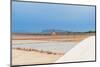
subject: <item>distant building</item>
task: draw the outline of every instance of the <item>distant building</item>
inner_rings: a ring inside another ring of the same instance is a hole
[[[52,32],[52,35],[56,35],[56,32]]]

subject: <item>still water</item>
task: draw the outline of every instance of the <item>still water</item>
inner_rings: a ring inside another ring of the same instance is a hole
[[[44,42],[40,43],[42,42],[38,43],[37,41],[37,43],[27,44],[15,44],[11,47],[16,48],[31,48],[45,51],[59,52],[63,52],[63,53],[67,52],[74,47],[77,43],[75,42]]]

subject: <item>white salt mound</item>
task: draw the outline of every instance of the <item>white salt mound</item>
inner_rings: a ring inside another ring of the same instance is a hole
[[[95,60],[95,36],[91,36],[87,38],[79,43],[68,52],[63,56],[54,63],[65,62],[69,62],[82,61],[88,61]]]

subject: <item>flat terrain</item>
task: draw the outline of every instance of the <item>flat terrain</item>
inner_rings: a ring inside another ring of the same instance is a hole
[[[37,49],[41,51],[51,51],[51,52],[56,52],[56,53],[65,53],[67,52],[77,44],[77,42],[47,42],[47,41],[46,42],[33,42],[28,44],[28,43],[26,44],[24,43],[24,44],[16,44],[12,46],[14,48],[22,48],[23,49],[23,48],[25,49],[26,48],[26,49],[30,49],[31,50],[31,49]],[[23,40],[24,42],[27,42],[27,40]],[[20,42],[19,40],[16,40]],[[22,41],[21,41],[22,42]]]
[[[40,64],[49,63],[53,63],[61,57],[67,52],[72,49],[72,48],[76,46],[76,44],[88,37],[96,34],[78,34],[72,35],[74,34],[66,35],[37,35],[21,34],[13,34],[12,37],[12,64],[15,65],[20,65],[35,64]]]
[[[62,56],[64,55],[57,55],[51,54],[43,53],[32,51],[26,51],[14,49],[12,51],[12,59],[13,57],[12,64],[15,65],[20,65],[33,64],[38,64],[49,63],[53,63],[54,62]]]
[[[12,39],[15,40],[37,40],[40,41],[38,40],[43,41],[67,41],[65,42],[74,41],[78,42],[82,40],[83,40],[83,39],[88,37],[91,36],[95,35],[95,33],[74,33],[72,34],[58,35],[51,35],[53,34],[49,35],[47,35],[39,34],[41,35],[37,34],[39,35],[33,34],[12,34]]]

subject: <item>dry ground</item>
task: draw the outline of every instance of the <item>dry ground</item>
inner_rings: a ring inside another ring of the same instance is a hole
[[[44,53],[33,51],[25,51],[16,49],[12,49],[12,64],[15,65],[19,65],[34,64],[40,64],[49,63],[53,63],[54,62],[62,56],[64,55],[56,55],[52,54]],[[27,44],[28,43],[32,43],[33,40],[34,42],[34,40],[42,42],[43,41],[59,41],[57,42],[61,41],[64,42],[62,41],[71,42],[79,42],[88,37],[92,35],[85,35],[81,34],[83,35],[64,35],[58,36],[60,35],[52,36],[47,36],[41,35],[43,36],[37,35],[39,36],[31,35],[12,35],[12,41],[12,45],[17,43],[19,42],[14,42],[13,40],[32,40],[30,41],[24,42]],[[22,43],[24,43],[23,41]]]
[[[12,49],[12,64],[15,65],[21,65],[34,64],[40,64],[49,63],[53,63],[54,62],[62,56],[64,55],[57,55],[51,54],[43,53],[32,51],[26,51],[14,49]]]

